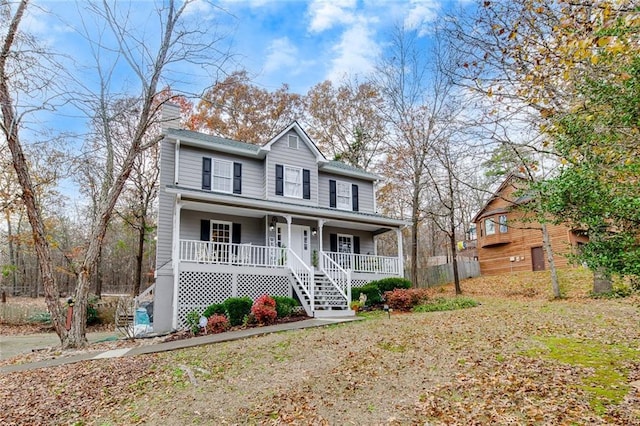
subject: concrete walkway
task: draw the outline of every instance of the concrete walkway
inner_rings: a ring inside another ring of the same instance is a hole
[[[125,348],[103,351],[86,352],[76,355],[51,359],[30,363],[11,365],[0,367],[0,374],[44,368],[74,363],[87,360],[112,358],[170,351],[228,341],[236,340],[273,333],[317,327],[346,322],[356,321],[362,319],[357,317],[346,317],[342,318],[311,319],[269,326],[252,328],[190,338],[168,342],[145,345],[129,348]],[[93,333],[94,335],[103,334],[106,336],[87,336],[92,341],[99,341],[116,334],[112,333]],[[9,344],[8,340],[10,336],[2,337],[1,346],[4,353],[5,344]],[[47,346],[41,340],[35,347],[40,348]],[[58,344],[57,336],[53,334],[54,342],[51,346]],[[24,338],[32,336],[20,336]]]

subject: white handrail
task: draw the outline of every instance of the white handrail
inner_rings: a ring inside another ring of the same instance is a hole
[[[355,272],[372,273],[376,273],[390,275],[400,275],[399,261],[397,257],[392,257],[346,253],[331,252],[326,253],[332,260],[346,270],[350,269]]]
[[[289,268],[309,298],[311,312],[313,312],[315,303],[314,296],[314,276],[313,271],[310,266],[306,265],[300,258],[291,248],[287,248],[287,256],[286,263]]]
[[[248,243],[239,244],[231,243],[222,243],[206,241],[192,240],[181,240],[179,241],[180,247],[179,253],[181,262],[188,262],[212,264],[224,264],[250,266],[286,267],[286,248],[261,246]]]
[[[325,252],[321,252],[321,269],[333,285],[346,300],[348,306],[351,301],[351,271],[343,268],[337,263]]]

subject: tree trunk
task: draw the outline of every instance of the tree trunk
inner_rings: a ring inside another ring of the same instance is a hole
[[[133,295],[134,297],[139,295],[141,286],[143,263],[144,247],[145,236],[146,234],[146,222],[144,217],[142,217],[139,225],[138,234],[138,244],[136,258],[136,265],[134,283]]]
[[[102,263],[102,253],[103,247],[101,244],[98,250],[98,256],[96,261],[95,270],[96,279],[95,286],[95,293],[98,298],[101,298],[102,288],[103,284]]]
[[[419,287],[419,283],[417,281],[417,265],[418,233],[419,224],[418,215],[418,208],[417,204],[414,204],[413,209],[412,223],[411,248],[411,278],[413,282],[413,287]]]
[[[12,275],[12,295],[17,297],[17,263],[16,256],[14,248],[13,239],[12,229],[11,218],[10,212],[8,210],[5,212],[7,224],[7,236],[8,240],[9,260],[12,267],[11,273]]]
[[[559,282],[553,254],[553,250],[550,239],[546,223],[542,222],[542,236],[543,246],[546,254],[551,276],[551,280],[552,288],[554,299],[558,299],[562,297],[560,290]]]

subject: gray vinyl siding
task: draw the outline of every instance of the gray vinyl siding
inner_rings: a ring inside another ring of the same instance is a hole
[[[265,162],[265,169],[267,189],[267,199],[291,202],[295,202],[300,204],[317,206],[318,201],[318,168],[315,156],[306,144],[299,137],[298,149],[289,148],[288,143],[288,134],[297,134],[294,130],[287,133],[280,139],[271,145],[271,150],[267,155]],[[300,199],[275,195],[275,168],[276,164],[280,164],[284,166],[292,166],[310,170],[310,183],[311,187],[310,200]]]
[[[250,243],[254,245],[265,245],[265,221],[263,218],[241,217],[187,210],[183,210],[181,213],[180,239],[195,240],[200,240],[200,232],[201,220],[214,220],[226,222],[241,223],[241,243]]]
[[[262,162],[258,160],[211,151],[185,146],[181,146],[180,152],[179,185],[186,187],[200,189],[202,188],[202,161],[203,157],[218,159],[241,163],[242,165],[242,195],[254,198],[262,198],[264,193],[263,188],[264,176]]]
[[[319,207],[330,207],[329,194],[329,180],[333,180],[346,182],[358,185],[358,202],[359,212],[368,213],[375,213],[374,208],[374,197],[373,182],[344,176],[324,173],[319,173]]]
[[[160,184],[158,207],[157,240],[156,257],[156,269],[163,269],[171,266],[170,262],[172,257],[172,242],[173,214],[175,198],[173,195],[167,193],[165,189],[167,185],[173,184],[174,174],[174,166],[175,144],[163,139],[160,148],[160,174],[159,178]]]
[[[340,234],[356,236],[360,237],[360,254],[368,255],[374,255],[374,242],[373,235],[371,232],[341,228],[331,227],[323,227],[323,251],[328,252],[330,251],[330,234]]]

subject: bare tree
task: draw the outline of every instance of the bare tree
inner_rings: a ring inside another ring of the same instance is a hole
[[[373,81],[385,102],[382,111],[392,133],[386,149],[385,174],[391,182],[399,184],[398,190],[392,192],[394,196],[403,196],[402,185],[409,194],[409,202],[411,213],[411,276],[416,280],[418,263],[418,236],[420,224],[424,217],[425,192],[428,186],[427,171],[429,158],[435,143],[445,136],[447,128],[444,119],[449,112],[448,96],[451,86],[437,68],[427,63],[428,54],[419,48],[417,41],[417,34],[402,27],[396,27],[390,41],[390,49],[380,62],[373,77]]]
[[[12,154],[13,163],[23,192],[23,198],[32,229],[48,306],[54,327],[64,348],[84,346],[86,342],[86,311],[90,282],[110,220],[119,197],[140,154],[160,140],[160,134],[149,139],[148,132],[156,119],[161,102],[156,102],[162,77],[172,65],[181,62],[193,62],[200,66],[223,58],[213,58],[217,36],[212,38],[205,34],[206,30],[188,28],[184,15],[191,1],[185,1],[179,6],[172,0],[164,2],[156,8],[159,27],[157,43],[145,38],[143,29],[139,32],[130,18],[133,6],[117,2],[91,3],[87,5],[88,12],[105,25],[104,29],[116,42],[116,46],[105,46],[105,39],[95,40],[87,39],[91,44],[97,64],[97,74],[100,81],[98,92],[93,94],[89,87],[84,86],[85,97],[76,104],[91,105],[97,120],[101,123],[106,145],[112,144],[114,134],[111,130],[112,117],[109,113],[113,96],[110,92],[115,65],[105,67],[100,53],[106,49],[117,56],[115,61],[126,66],[131,77],[135,78],[139,87],[139,94],[133,97],[137,106],[127,146],[123,151],[119,166],[107,171],[112,177],[111,183],[102,187],[95,221],[87,233],[87,245],[78,267],[78,280],[73,297],[75,305],[70,325],[65,322],[65,312],[58,302],[59,288],[54,276],[51,249],[46,237],[42,213],[34,195],[34,183],[20,136],[20,125],[23,117],[18,111],[15,93],[20,92],[19,84],[25,76],[25,71],[14,73],[12,67],[19,62],[15,56],[20,52],[19,28],[29,1],[22,0],[10,15],[9,25],[1,40],[0,55],[0,106],[2,110],[2,128]]]

